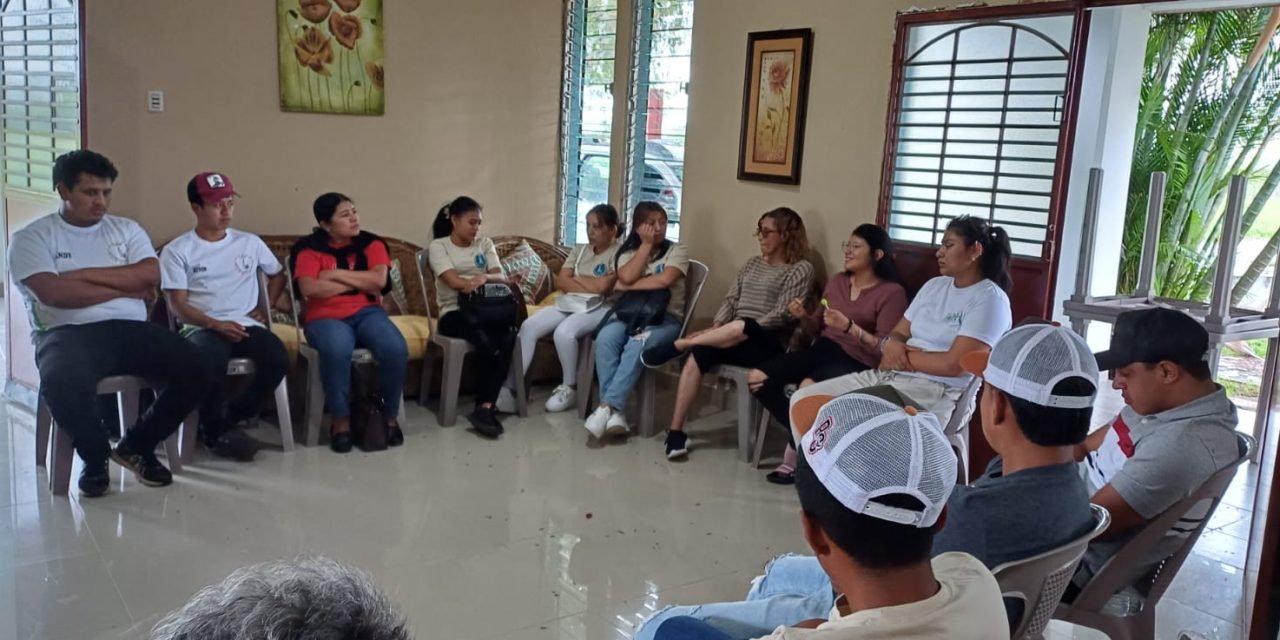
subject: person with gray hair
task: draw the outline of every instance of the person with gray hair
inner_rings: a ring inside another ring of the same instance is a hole
[[[194,595],[191,600],[159,621],[151,631],[152,640],[393,640],[411,640],[406,623],[385,594],[366,573],[323,557],[304,556],[296,559],[268,562],[237,569],[220,583],[206,587]]]

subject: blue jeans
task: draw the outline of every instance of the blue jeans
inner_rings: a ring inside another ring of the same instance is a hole
[[[634,640],[653,640],[662,638],[703,637],[696,635],[669,635],[663,623],[672,618],[690,617],[702,622],[720,632],[723,636],[705,636],[711,638],[721,637],[744,640],[770,635],[777,628],[816,618],[827,619],[835,598],[830,579],[814,556],[784,555],[776,558],[766,567],[765,573],[754,580],[745,601],[686,606],[671,606],[657,612],[643,622],[637,631]],[[683,631],[695,628],[683,622],[672,623],[673,631]]]
[[[407,365],[408,349],[404,338],[382,307],[371,305],[344,319],[321,319],[308,323],[304,329],[307,342],[319,352],[319,369],[328,409],[332,418],[350,417],[351,355],[357,346],[369,349],[377,361],[379,389],[388,419],[396,417],[400,408]]]
[[[668,314],[661,324],[649,327],[635,336],[627,336],[626,323],[616,320],[610,322],[600,330],[595,340],[596,364],[599,379],[601,404],[621,410],[635,386],[644,367],[640,359],[641,353],[647,348],[665,342],[674,342],[680,331],[680,322]]]
[[[707,623],[692,617],[684,616],[676,616],[668,619],[660,625],[655,636],[656,640],[732,640],[732,636],[724,633]]]

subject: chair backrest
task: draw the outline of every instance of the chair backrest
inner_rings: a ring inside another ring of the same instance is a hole
[[[706,264],[696,260],[690,260],[686,280],[686,296],[684,302],[684,312],[680,334],[684,335],[702,292],[709,273],[709,269]]]
[[[976,397],[983,380],[977,376],[973,376],[957,400],[956,405],[947,424],[944,428],[944,434],[950,439],[954,436],[959,436],[961,432],[967,428],[976,407]]]
[[[1010,562],[995,567],[992,571],[1006,600],[1022,601],[1020,619],[1010,619],[1011,636],[1014,640],[1039,637],[1049,622],[1091,540],[1106,530],[1111,520],[1109,512],[1101,506],[1090,504],[1094,521],[1094,527],[1085,534],[1059,547],[1022,560]]]
[[[434,291],[434,284],[429,292],[427,282],[435,283],[435,275],[431,269],[429,261],[429,247],[418,250],[415,255],[417,267],[422,288],[428,311],[428,320],[430,335],[435,336],[438,311],[438,306],[427,296]]]
[[[1140,528],[1098,571],[1072,602],[1071,607],[1086,611],[1099,612],[1115,593],[1128,586],[1133,585],[1146,599],[1145,608],[1154,608],[1170,584],[1206,526],[1241,463],[1251,458],[1257,442],[1250,436],[1237,432],[1240,454],[1237,461],[1216,472],[1198,489]],[[1203,508],[1203,515],[1183,541],[1181,547],[1149,572],[1134,581],[1132,576],[1150,548],[1156,545],[1174,527],[1185,528],[1180,522],[1190,514],[1199,514]]]
[[[285,288],[288,292],[290,303],[290,313],[294,329],[295,327],[297,344],[302,345],[306,344],[303,332],[301,319],[302,306],[294,292],[293,277],[287,261],[283,261],[287,282]]]

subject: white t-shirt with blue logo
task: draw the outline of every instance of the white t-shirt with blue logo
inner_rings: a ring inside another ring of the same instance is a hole
[[[282,265],[261,239],[256,235],[229,228],[224,238],[215,242],[203,240],[193,230],[180,235],[165,246],[161,254],[162,290],[188,290],[188,302],[198,310],[216,320],[236,322],[244,326],[262,326],[248,315],[258,306],[259,298],[258,270],[270,276],[281,272]]]
[[[910,323],[911,338],[906,345],[928,352],[944,352],[949,350],[956,337],[963,336],[975,339],[990,346],[1012,328],[1010,301],[1004,291],[992,281],[986,279],[964,288],[955,287],[953,277],[939,276],[928,281],[919,291],[904,315]],[[955,387],[964,387],[972,377],[969,373],[952,377],[905,371],[902,375],[921,377]]]
[[[132,265],[156,257],[151,241],[140,225],[130,219],[107,214],[98,224],[87,227],[79,227],[65,222],[59,213],[52,213],[33,221],[15,233],[9,247],[10,276],[26,301],[33,333],[69,324],[86,324],[110,320],[128,320],[145,321],[147,317],[146,303],[142,299],[122,297],[75,310],[53,307],[41,303],[23,283],[27,278],[42,273],[62,274],[86,268],[106,268]]]
[[[575,276],[586,277],[603,277],[615,271],[614,258],[620,244],[615,240],[610,246],[597,255],[590,244],[583,244],[575,246],[571,251],[564,263],[564,268],[573,270]]]
[[[455,271],[459,277],[468,278],[486,273],[491,269],[502,267],[493,241],[486,237],[477,238],[469,247],[461,247],[454,244],[449,236],[433,240],[428,247],[428,263],[436,278],[435,287],[438,307],[441,315],[459,309],[457,291],[449,287],[440,276],[450,270]]]

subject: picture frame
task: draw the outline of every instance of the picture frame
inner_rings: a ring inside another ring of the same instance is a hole
[[[797,185],[800,181],[804,135],[812,54],[813,30],[807,28],[748,33],[738,171],[737,179]]]
[[[385,51],[382,0],[276,0],[278,72],[281,110],[287,112],[381,116],[385,110]]]

